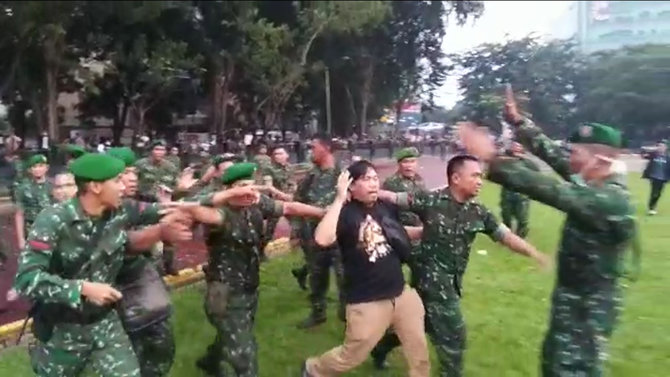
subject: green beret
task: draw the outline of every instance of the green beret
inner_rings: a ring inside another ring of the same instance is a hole
[[[102,182],[116,177],[124,171],[125,165],[123,161],[115,157],[109,155],[96,153],[88,153],[74,160],[69,167],[70,172],[74,175],[76,179],[87,181]]]
[[[67,154],[68,154],[74,158],[78,158],[87,153],[87,151],[82,147],[77,145],[71,144],[67,144],[64,148]]]
[[[43,155],[39,154],[35,155],[34,155],[27,160],[26,163],[26,168],[30,168],[38,164],[47,164],[48,162],[47,158]]]
[[[153,140],[150,145],[150,146],[152,149],[158,146],[166,147],[166,145],[167,145],[165,141],[161,139],[156,139],[158,140]]]
[[[581,144],[600,144],[610,146],[616,148],[622,148],[622,137],[621,132],[610,126],[597,123],[590,123],[581,126],[569,137],[568,141],[572,143]]]
[[[398,162],[406,158],[414,158],[419,157],[420,154],[416,147],[409,147],[408,148],[404,148],[395,153],[395,157]]]
[[[128,147],[118,147],[114,148],[110,148],[107,152],[107,154],[123,161],[126,167],[130,167],[134,166],[137,159],[136,155],[132,149]]]
[[[249,179],[253,179],[254,174],[257,169],[258,165],[254,163],[246,162],[238,163],[233,165],[226,169],[222,177],[222,183],[227,185],[232,184],[239,180]]]

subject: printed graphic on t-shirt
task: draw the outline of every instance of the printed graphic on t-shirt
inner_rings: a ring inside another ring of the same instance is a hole
[[[389,244],[383,234],[381,226],[368,214],[366,218],[362,224],[359,233],[359,241],[362,246],[362,249],[367,253],[369,261],[373,263],[389,254],[390,250]]]

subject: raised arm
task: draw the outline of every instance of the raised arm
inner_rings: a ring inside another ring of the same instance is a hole
[[[283,214],[286,216],[293,216],[310,217],[321,218],[326,214],[326,210],[321,208],[297,202],[280,202],[283,203]]]
[[[544,161],[564,179],[569,180],[570,174],[569,161],[557,143],[550,139],[529,119],[521,115],[518,109],[517,104],[512,91],[511,85],[508,84],[506,88],[506,100],[503,112],[504,119],[516,128],[515,133],[521,144],[529,150],[533,154],[537,156]]]
[[[514,191],[524,194],[535,200],[577,217],[590,224],[605,224],[610,221],[628,216],[630,212],[627,199],[624,192],[615,189],[609,190],[598,190],[587,185],[582,182],[564,182],[538,172],[533,171],[527,168],[518,160],[506,158],[496,158],[489,165],[488,179]]]
[[[325,248],[335,243],[337,238],[337,230],[339,217],[343,206],[347,199],[348,188],[351,182],[351,179],[348,170],[344,170],[338,178],[337,187],[337,194],[335,200],[328,208],[323,218],[315,230],[314,237],[316,244]]]

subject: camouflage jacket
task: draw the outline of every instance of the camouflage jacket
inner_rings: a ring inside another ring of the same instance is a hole
[[[263,175],[269,175],[272,179],[272,183],[274,187],[281,191],[285,193],[289,193],[292,177],[292,173],[290,165],[282,166],[273,162],[272,165],[263,171]]]
[[[102,311],[110,308],[100,308],[83,300],[81,294],[82,281],[113,284],[122,265],[127,242],[126,219],[115,211],[106,212],[102,217],[95,219],[85,214],[78,199],[74,198],[63,203],[50,207],[39,214],[28,235],[26,245],[19,257],[14,286],[18,293],[42,304],[59,304],[83,314]]]
[[[14,191],[14,201],[18,208],[23,211],[25,222],[28,225],[34,222],[38,214],[45,208],[50,206],[54,202],[51,195],[52,189],[51,182],[37,183],[33,179],[27,178],[21,181],[16,187]]]
[[[262,155],[258,154],[260,155],[255,155],[252,159],[254,163],[258,164],[259,168],[259,170],[264,171],[272,167],[272,161],[270,157],[266,155]]]
[[[210,227],[209,233],[206,242],[209,251],[208,279],[224,282],[230,286],[232,290],[255,291],[259,283],[259,268],[264,230],[263,219],[282,217],[283,209],[280,203],[262,194],[259,204],[246,208],[223,207],[219,210],[223,219],[223,225],[218,227]]]
[[[501,192],[501,200],[511,202],[516,201],[529,200],[526,196],[514,191],[510,190],[505,187],[502,187]],[[536,163],[526,156],[510,156],[510,157],[518,159],[519,163],[524,165],[524,167],[533,171],[539,172],[540,170]]]
[[[498,222],[494,215],[484,206],[473,200],[461,203],[454,199],[448,188],[434,192],[422,192],[412,195],[398,194],[398,203],[401,209],[409,210],[417,214],[424,225],[420,247],[414,253],[411,262],[415,276],[422,290],[439,293],[443,290],[445,284],[451,284],[450,279],[456,278],[460,279],[466,269],[473,241],[478,233],[485,233],[496,242],[502,239],[506,228]]]
[[[163,160],[158,164],[154,164],[150,156],[139,160],[136,164],[136,166],[138,177],[138,191],[140,194],[155,198],[157,193],[157,189],[159,185],[164,185],[170,188],[174,188],[179,171],[178,171],[177,167],[167,160]]]
[[[621,272],[621,263],[624,251],[631,242],[635,232],[635,218],[629,192],[619,176],[614,175],[599,185],[588,185],[579,177],[570,174],[568,159],[558,145],[546,136],[531,122],[527,120],[517,129],[517,135],[525,146],[534,154],[546,162],[562,177],[564,181],[530,170],[514,159],[499,158],[490,165],[489,179],[510,189],[524,194],[532,199],[546,204],[566,213],[568,218],[564,224],[558,255],[558,284],[587,291],[595,290],[600,287],[613,285]]]
[[[119,213],[126,221],[125,230],[134,230],[149,225],[157,224],[162,216],[159,214],[160,206],[156,203],[148,203],[139,201],[132,199],[124,199],[121,206]],[[141,270],[145,263],[153,261],[149,251],[142,253],[125,254],[123,261],[123,265],[117,277],[117,282],[122,284],[134,279],[137,275],[137,272]]]
[[[385,180],[382,186],[382,189],[394,192],[406,192],[413,195],[419,192],[426,192],[428,191],[425,185],[423,178],[417,174],[414,179],[407,178],[398,173],[391,176]],[[400,218],[403,225],[412,226],[420,226],[421,222],[419,218],[415,213],[408,211],[402,211],[400,214]]]
[[[322,208],[329,206],[335,200],[337,180],[341,170],[338,166],[328,169],[322,169],[318,166],[314,166],[299,183],[294,197],[294,201],[300,202]],[[300,219],[298,224],[292,224],[293,227],[299,226],[300,238],[304,241],[312,241],[315,228],[318,224],[319,220],[315,219]]]
[[[178,156],[173,155],[169,155],[165,157],[165,159],[174,165],[179,172],[181,169],[182,161],[181,163],[181,158]]]

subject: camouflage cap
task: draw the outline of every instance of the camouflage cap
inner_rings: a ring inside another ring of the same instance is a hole
[[[241,163],[237,163],[233,165],[226,169],[221,179],[223,184],[228,185],[234,183],[239,180],[249,179],[253,179],[254,174],[258,168],[258,164],[247,162],[243,162]]]
[[[396,151],[395,157],[398,162],[406,158],[415,158],[420,156],[420,154],[417,148],[413,147],[408,147],[402,149],[397,152]]]
[[[136,154],[131,148],[127,147],[116,147],[114,148],[110,148],[107,152],[107,154],[120,160],[123,161],[126,167],[130,167],[134,166],[137,160]]]
[[[589,123],[579,127],[576,131],[572,133],[568,140],[569,142],[579,144],[600,144],[610,146],[616,148],[622,148],[622,137],[621,132],[610,126],[597,123]]]
[[[87,181],[102,182],[116,177],[124,171],[125,165],[123,161],[115,157],[109,155],[96,153],[89,153],[80,157],[73,161],[69,168],[70,172],[78,179]]]
[[[48,162],[47,157],[41,154],[36,154],[38,155],[34,155],[27,160],[26,163],[26,168],[30,168],[38,164],[47,164]]]
[[[231,162],[229,161],[238,162],[242,162],[243,160],[241,157],[232,153],[226,153],[219,155],[215,155],[212,159],[212,164],[214,165],[218,165],[225,162]]]

